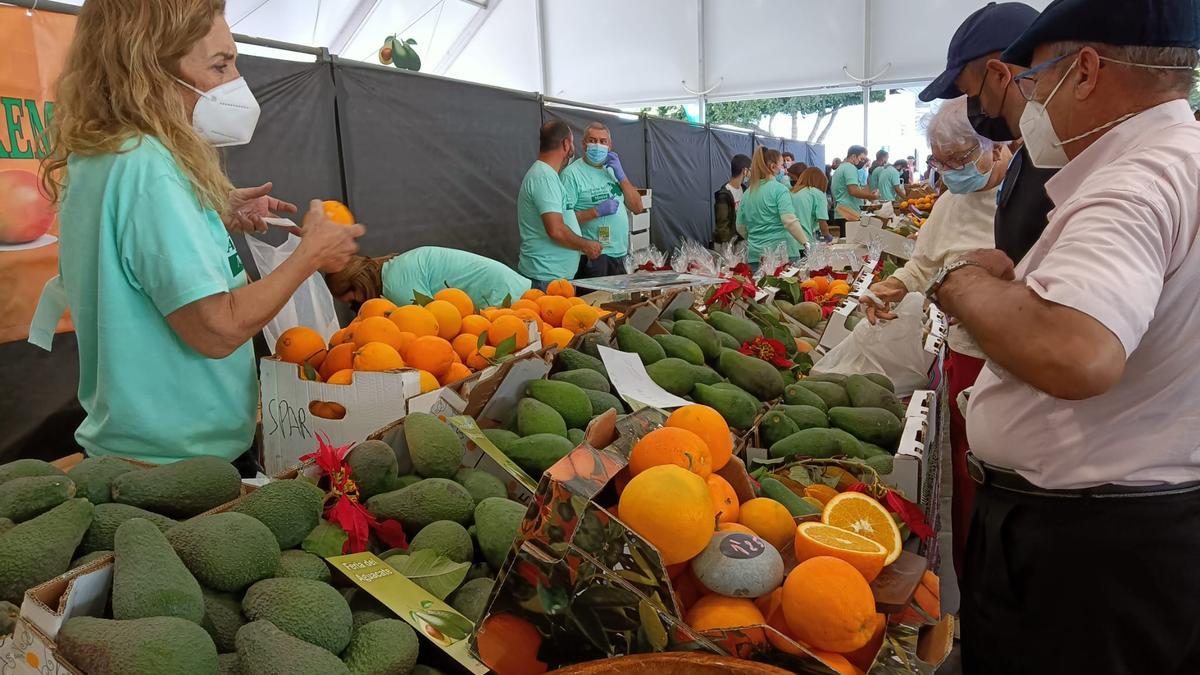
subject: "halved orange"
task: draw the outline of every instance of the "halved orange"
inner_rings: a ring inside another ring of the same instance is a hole
[[[882,570],[887,553],[883,546],[873,540],[850,531],[817,522],[805,522],[797,526],[794,545],[797,561],[801,562],[819,556],[829,556],[843,560],[859,571],[868,582],[872,581]]]
[[[899,529],[889,512],[874,498],[858,492],[846,492],[838,495],[827,502],[822,514],[822,523],[853,532],[876,542],[886,550],[887,556],[884,562],[885,567],[895,561],[901,553],[902,539]]]

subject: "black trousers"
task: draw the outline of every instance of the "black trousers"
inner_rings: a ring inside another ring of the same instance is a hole
[[[621,275],[626,274],[623,259],[610,257],[603,254],[591,261],[585,256],[581,256],[580,264],[576,275],[576,279],[582,279]]]
[[[1097,498],[1069,498],[1027,495],[981,485],[977,491],[965,557],[960,616],[964,675],[1192,675],[1200,673],[1200,490],[1177,495]]]

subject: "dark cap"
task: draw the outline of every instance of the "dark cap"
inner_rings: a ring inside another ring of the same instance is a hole
[[[965,65],[973,60],[989,54],[1006,50],[1038,17],[1037,9],[1018,2],[990,3],[969,16],[956,31],[948,48],[946,70],[918,95],[921,100],[927,102],[936,99],[951,99],[963,95],[954,83]]]
[[[1035,48],[1043,44],[1064,41],[1093,42],[1124,46],[1200,48],[1200,0],[1056,0],[1049,4],[1033,24],[1003,53],[1002,61],[1029,66]]]

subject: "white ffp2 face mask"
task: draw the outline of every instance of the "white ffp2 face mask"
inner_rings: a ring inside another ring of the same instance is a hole
[[[205,92],[177,78],[179,83],[200,95],[193,113],[192,122],[198,133],[216,147],[223,147],[243,145],[250,142],[260,115],[260,107],[244,78],[240,77]]]

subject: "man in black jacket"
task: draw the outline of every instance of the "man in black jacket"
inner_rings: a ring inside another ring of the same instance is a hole
[[[749,178],[751,158],[744,154],[735,154],[731,160],[731,177],[727,183],[721,185],[714,194],[715,223],[713,241],[718,244],[735,240],[738,235],[736,229],[736,212],[742,198],[745,183]]]
[[[968,17],[955,33],[948,49],[946,70],[918,96],[921,100],[948,99],[968,95],[968,115],[973,126],[979,134],[998,142],[1020,141],[1019,121],[1026,103],[1013,81],[1013,76],[1025,70],[1028,64],[1005,64],[997,58],[1039,16],[1036,9],[1019,2],[992,2]],[[995,226],[995,247],[1006,253],[1015,264],[1020,261],[1040,237],[1047,223],[1047,215],[1053,206],[1045,191],[1044,184],[1057,171],[1033,167],[1023,143],[1016,148],[999,195]]]

